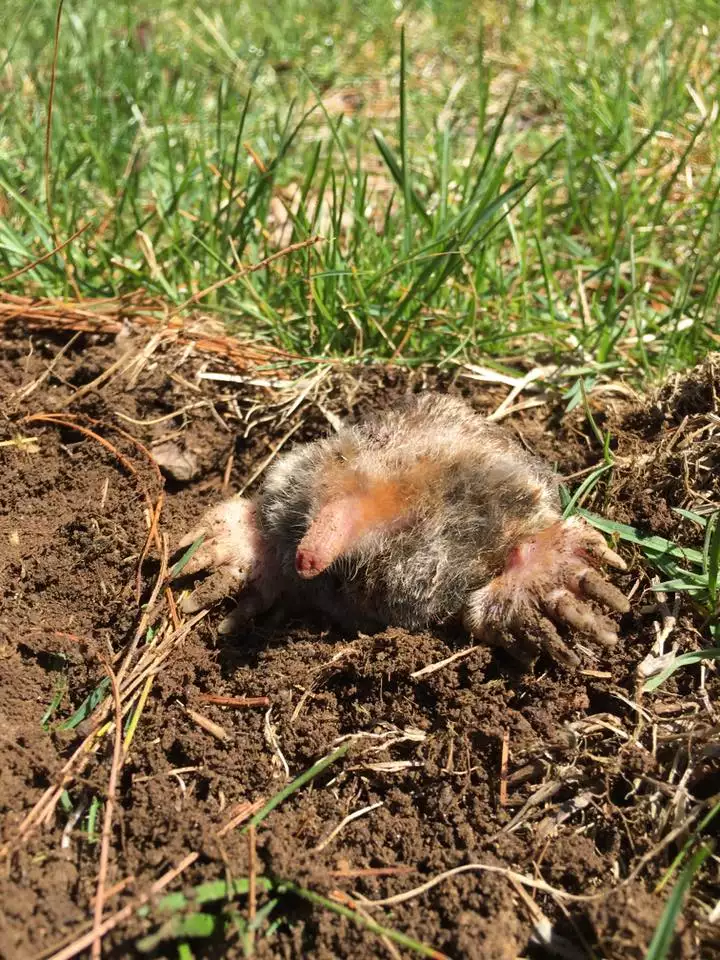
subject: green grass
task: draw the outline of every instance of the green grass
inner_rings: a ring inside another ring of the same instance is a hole
[[[702,865],[713,852],[713,846],[700,846],[684,869],[669,897],[655,933],[646,953],[645,960],[663,960],[670,955],[671,948],[673,944],[677,922],[682,913],[683,905],[694,878]]]
[[[56,6],[51,0],[5,0],[6,26],[0,45],[0,206],[0,274],[10,273],[48,252],[88,221],[91,226],[63,252],[3,286],[7,292],[53,296],[107,296],[142,288],[175,304],[284,246],[321,232],[326,240],[209,294],[202,307],[225,316],[233,329],[302,353],[394,358],[407,362],[486,356],[498,361],[574,354],[590,363],[620,362],[644,377],[694,362],[716,341],[720,284],[720,171],[718,167],[718,3],[700,0],[679,5],[648,0],[628,4],[553,2],[475,4],[465,0],[420,3],[286,1],[270,5],[223,1],[106,4],[66,0],[61,20],[51,145],[51,224],[44,180],[44,149]],[[340,91],[360,93],[365,105],[348,115],[337,111]]]

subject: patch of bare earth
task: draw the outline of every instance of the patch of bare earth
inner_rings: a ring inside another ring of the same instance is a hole
[[[231,364],[176,339],[82,334],[67,348],[69,335],[3,331],[0,347],[2,499],[0,650],[0,956],[22,960],[88,941],[101,873],[104,922],[124,910],[103,940],[107,956],[126,957],[157,922],[134,909],[161,877],[171,890],[249,873],[248,811],[347,739],[352,743],[344,757],[277,807],[256,830],[256,871],[293,881],[433,947],[436,956],[463,958],[564,955],[623,959],[644,957],[671,885],[657,892],[658,881],[720,792],[716,672],[692,667],[677,673],[656,693],[640,695],[636,668],[666,630],[665,647],[693,650],[703,643],[701,620],[684,599],[675,613],[659,602],[640,557],[624,550],[631,570],[617,581],[633,598],[616,650],[572,676],[546,661],[527,674],[501,653],[480,648],[435,670],[420,672],[468,646],[460,633],[438,631],[417,636],[392,628],[376,636],[343,636],[322,622],[259,621],[241,637],[220,637],[215,629],[227,610],[214,610],[194,624],[180,618],[163,576],[169,548],[209,504],[257,479],[279,446],[315,438],[339,415],[358,416],[409,390],[429,386],[465,393],[482,412],[495,411],[508,389],[456,375],[371,368],[349,372],[315,365],[293,381],[259,367],[237,382],[201,378],[200,372],[234,373]],[[718,503],[718,366],[713,360],[645,402],[607,391],[591,398],[597,423],[612,433],[616,466],[595,489],[593,506],[606,516],[688,542],[698,534],[671,509]],[[280,925],[259,928],[256,957],[368,957],[410,955],[350,918],[287,896],[276,910]],[[568,413],[551,395],[544,404],[511,413],[505,420],[524,442],[579,480],[603,455],[583,412]],[[672,951],[675,957],[709,957],[720,949],[720,929],[706,920],[718,892],[717,864],[708,861],[689,898]],[[192,942],[195,957],[243,957],[242,941],[231,928],[220,937]],[[186,455],[176,478],[160,478],[146,451],[171,441]],[[96,711],[76,727],[61,725],[110,674],[118,684],[117,704],[108,683]],[[120,756],[112,750],[118,702],[124,713]],[[105,845],[100,837],[109,790],[115,799]],[[268,698],[253,705],[222,705],[217,698]],[[398,898],[383,908],[371,901]]]

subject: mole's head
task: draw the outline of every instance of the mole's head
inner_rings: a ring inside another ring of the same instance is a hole
[[[387,445],[363,444],[364,438],[349,431],[327,442],[325,455],[317,465],[313,486],[312,504],[306,531],[296,550],[296,570],[302,578],[311,578],[322,572],[335,560],[361,551],[365,555],[371,554],[387,535],[412,524],[426,501],[438,474],[438,462],[421,451],[403,450]]]

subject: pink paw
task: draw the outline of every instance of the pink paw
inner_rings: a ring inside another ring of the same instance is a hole
[[[567,666],[576,667],[580,660],[558,633],[555,624],[564,626],[605,646],[612,646],[617,640],[617,625],[601,612],[596,604],[622,613],[629,611],[629,604],[622,592],[605,580],[595,567],[602,562],[620,569],[626,569],[625,563],[607,544],[601,534],[580,519],[573,518],[557,523],[522,542],[510,553],[503,573],[472,595],[465,609],[465,622],[471,633],[510,650],[525,660],[534,659],[542,649]]]
[[[187,548],[202,537],[202,542],[185,565],[174,574],[177,578],[205,574],[204,578],[182,604],[183,611],[190,613],[249,588],[254,600],[251,604],[249,595],[244,606],[248,608],[249,616],[270,605],[271,599],[265,604],[265,596],[272,584],[265,547],[256,523],[254,502],[240,497],[232,497],[207,511],[196,528],[179,542],[178,549]]]

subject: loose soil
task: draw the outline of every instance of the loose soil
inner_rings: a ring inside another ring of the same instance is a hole
[[[636,669],[665,627],[671,629],[665,649],[694,650],[706,642],[701,616],[682,598],[674,627],[650,586],[652,573],[637,552],[620,545],[631,569],[615,581],[633,597],[618,646],[573,675],[544,660],[527,673],[502,653],[482,648],[418,679],[411,674],[466,647],[468,639],[451,630],[414,635],[393,628],[374,636],[343,636],[325,622],[262,619],[237,638],[216,631],[228,608],[214,610],[177,640],[151,682],[119,776],[111,833],[105,917],[129,904],[191,851],[200,854],[168,890],[249,874],[249,836],[240,827],[217,834],[243,804],[269,797],[349,737],[352,745],[344,757],[278,806],[256,830],[257,872],[297,883],[324,896],[381,899],[410,890],[461,864],[504,866],[580,899],[564,898],[479,868],[447,878],[403,902],[383,909],[362,904],[364,914],[453,958],[577,957],[644,958],[673,882],[655,889],[689,834],[681,825],[692,812],[697,823],[720,794],[716,671],[688,666],[654,693],[640,696]],[[69,729],[61,726],[112,669],[119,670],[159,575],[161,558],[209,504],[247,484],[281,445],[309,440],[330,429],[336,415],[356,417],[409,391],[428,387],[462,393],[482,412],[494,411],[508,390],[448,372],[308,367],[299,382],[266,367],[233,382],[199,378],[203,371],[234,373],[228,363],[169,337],[48,333],[4,330],[1,341],[0,716],[0,956],[14,960],[48,955],[90,930],[97,883],[102,817],[112,763],[112,701],[106,713],[111,729],[64,782],[61,770],[96,722],[92,717]],[[649,401],[609,386],[590,395],[596,429],[610,432],[616,466],[598,481],[585,505],[609,517],[696,547],[703,535],[672,508],[706,509],[720,499],[719,361],[711,357],[703,367],[673,381]],[[254,956],[263,958],[411,956],[347,917],[287,895],[257,934]],[[577,484],[604,458],[600,441],[581,405],[570,412],[560,395],[509,415],[506,426]],[[717,865],[708,860],[687,902],[670,955],[683,958],[720,956],[720,929],[705,919],[719,895]],[[134,957],[138,938],[157,928],[157,918],[133,913],[103,940],[106,956]],[[188,453],[192,478],[160,477],[145,451],[170,439]],[[192,940],[194,957],[244,957],[242,938],[229,927],[208,940]],[[143,624],[139,651],[173,614],[162,590]],[[66,792],[36,827],[24,820],[48,788],[64,784]],[[225,707],[208,697],[267,697],[271,706]],[[164,502],[147,550],[150,515],[164,486]],[[154,955],[175,957],[178,945],[170,940]],[[363,815],[332,832],[352,812],[371,807]]]

